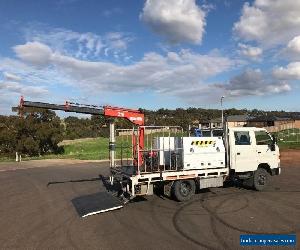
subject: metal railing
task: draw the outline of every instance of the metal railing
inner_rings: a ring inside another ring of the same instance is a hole
[[[183,130],[181,126],[143,126],[145,132],[144,146],[144,150],[138,149],[138,159],[142,159],[142,162],[138,166],[140,173],[157,172],[174,171],[178,170],[182,165],[181,159]]]
[[[182,167],[181,157],[182,149],[182,138],[184,135],[183,128],[179,126],[144,126],[140,127],[144,132],[144,146],[140,148],[139,141],[139,135],[140,131],[139,128],[125,129],[116,129],[116,162],[117,166],[126,166],[131,167],[133,166],[137,168],[137,173],[147,173],[167,171],[175,171]]]
[[[133,127],[132,129],[116,129],[116,161],[117,159],[116,165],[123,166],[133,166],[134,162],[134,151],[133,153],[134,147],[134,142],[133,137],[137,137],[138,133],[137,129]]]

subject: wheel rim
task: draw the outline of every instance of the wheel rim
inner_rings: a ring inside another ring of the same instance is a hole
[[[267,178],[265,174],[259,174],[258,179],[258,184],[261,185],[265,185],[266,181],[266,177]]]
[[[188,196],[190,194],[191,190],[191,186],[186,182],[182,182],[180,186],[180,191],[183,196]]]

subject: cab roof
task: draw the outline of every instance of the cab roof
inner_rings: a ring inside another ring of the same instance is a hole
[[[265,131],[267,130],[263,128],[253,127],[232,127],[228,128],[229,130],[236,131]]]

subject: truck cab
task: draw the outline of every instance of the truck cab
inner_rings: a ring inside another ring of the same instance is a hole
[[[228,150],[227,156],[229,159],[229,164],[232,175],[239,179],[243,180],[244,184],[252,186],[258,190],[262,190],[266,185],[270,175],[280,175],[280,157],[279,148],[274,139],[265,129],[252,127],[237,127],[228,129]]]

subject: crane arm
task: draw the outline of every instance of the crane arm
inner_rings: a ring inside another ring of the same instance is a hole
[[[87,114],[96,115],[102,115],[106,117],[119,118],[123,118],[128,120],[132,123],[139,126],[144,126],[144,114],[137,110],[117,107],[109,106],[103,106],[101,107],[93,105],[83,105],[76,103],[70,102],[66,102],[62,105],[40,102],[25,101],[23,97],[21,97],[19,106],[17,109],[22,111],[26,107],[46,109],[55,110],[59,110],[67,112],[71,112]],[[13,111],[17,110],[13,107]]]

